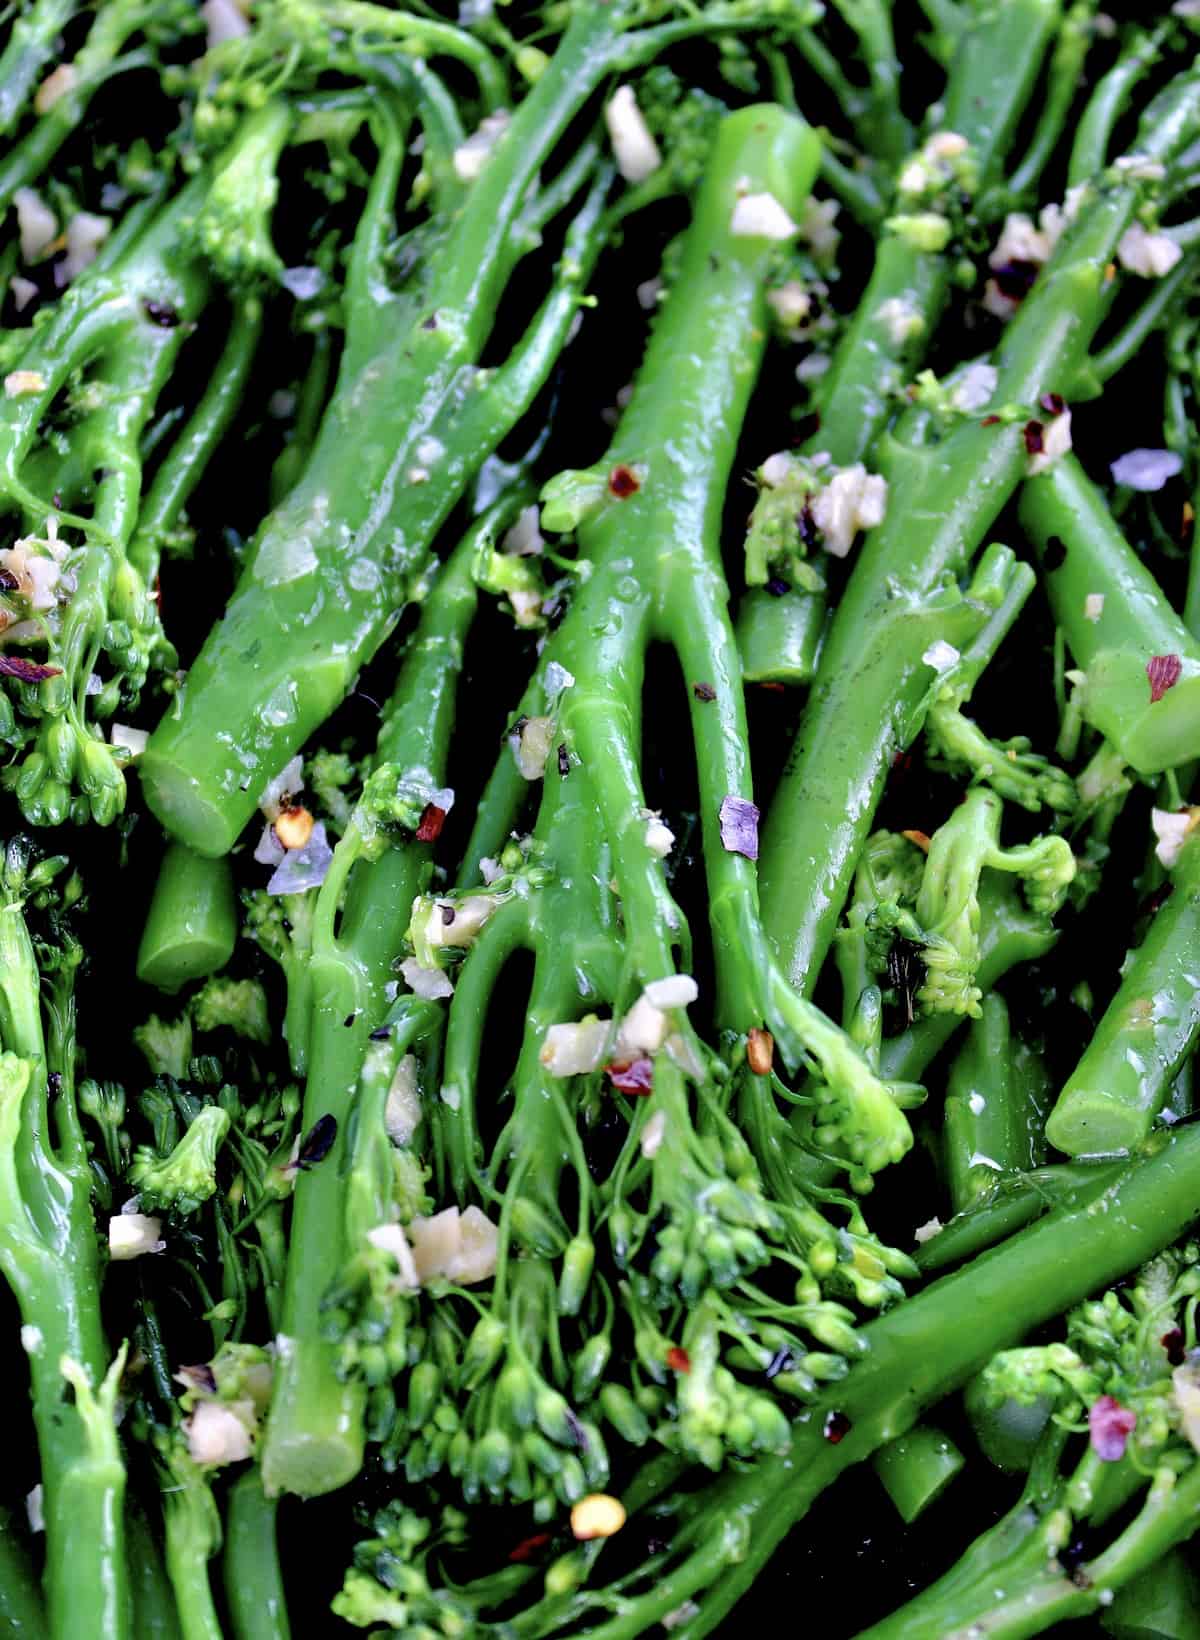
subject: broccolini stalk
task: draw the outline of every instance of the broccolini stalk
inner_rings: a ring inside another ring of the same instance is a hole
[[[818,975],[892,757],[919,731],[930,678],[924,648],[908,638],[902,616],[924,610],[947,576],[962,575],[998,511],[1026,473],[1028,457],[1019,424],[967,422],[934,444],[891,443],[886,466],[890,492],[885,522],[870,532],[830,629],[793,753],[780,782],[764,834],[761,877],[769,933],[795,985],[810,992]],[[992,403],[1031,405],[1047,390],[1072,389],[1116,283],[1104,273],[1140,201],[1143,185],[1120,169],[1093,183],[1073,223],[1007,330]],[[1168,164],[1200,126],[1200,72],[1185,70],[1146,112],[1136,147],[1154,163]],[[915,531],[914,520],[929,517],[930,525]]]
[[[940,1497],[964,1468],[966,1460],[953,1442],[943,1432],[922,1423],[879,1450],[872,1461],[874,1469],[904,1523],[909,1525]]]
[[[70,82],[39,116],[29,131],[0,158],[0,211],[6,213],[18,188],[31,185],[45,174],[62,145],[83,124],[91,99],[104,81],[130,61],[118,55],[137,32],[152,23],[157,34],[169,38],[194,32],[198,21],[195,9],[187,0],[107,0],[95,10],[94,20],[84,42],[70,65]]]
[[[262,332],[264,313],[261,301],[253,295],[236,298],[226,342],[200,399],[159,466],[139,507],[136,527],[129,544],[129,558],[147,586],[156,587],[161,553],[183,526],[184,508],[241,404]]]
[[[237,922],[232,873],[226,859],[211,860],[196,854],[180,843],[170,843],[160,865],[137,956],[137,978],[167,992],[176,992],[189,981],[216,972],[230,960],[237,940]]]
[[[221,1548],[222,1534],[220,1517],[207,1475],[191,1458],[181,1428],[159,1432],[158,1441],[160,1480],[166,1543],[165,1552],[166,1567],[174,1592],[182,1640],[221,1640],[223,1632],[214,1601],[208,1564]]]
[[[681,1525],[670,1544],[609,1584],[586,1581],[591,1558],[579,1548],[549,1568],[548,1581],[557,1598],[479,1628],[498,1637],[515,1620],[522,1635],[595,1640],[634,1640],[690,1601],[686,1632],[695,1639],[714,1632],[757,1577],[773,1551],[822,1493],[843,1471],[910,1427],[924,1410],[967,1381],[999,1350],[1010,1347],[1032,1329],[1151,1258],[1185,1231],[1194,1217],[1196,1168],[1200,1160],[1200,1130],[1185,1130],[1154,1141],[1151,1151],[1125,1167],[1109,1186],[1104,1213],[1087,1206],[1059,1209],[994,1252],[923,1290],[863,1330],[867,1349],[845,1378],[829,1387],[794,1425],[788,1455],[763,1457],[751,1470],[721,1476],[702,1494],[689,1487]],[[455,1580],[452,1600],[470,1614],[487,1610],[495,1587],[486,1579],[478,1586]],[[646,1518],[661,1522],[671,1500],[657,1496]]]
[[[35,749],[6,769],[5,778],[27,817],[39,824],[59,824],[72,815],[110,824],[124,804],[125,789],[120,754],[101,739],[97,721],[111,717],[121,705],[135,707],[154,652],[163,641],[152,596],[125,552],[136,521],[141,481],[140,438],[190,327],[207,296],[207,280],[199,269],[175,256],[181,216],[205,188],[199,178],[111,263],[91,269],[63,296],[47,326],[36,328],[20,362],[29,390],[0,402],[4,444],[0,472],[0,495],[38,520],[34,534],[16,543],[7,561],[17,590],[4,595],[0,640],[10,652],[14,639],[44,649],[43,682],[25,684],[39,720]],[[51,406],[77,372],[89,367],[92,378],[79,392],[85,414],[71,441],[81,484],[62,486],[67,507],[90,503],[90,517],[56,509],[24,484],[22,468]],[[84,545],[71,549],[57,537],[57,524],[84,532]],[[90,681],[100,676],[99,694]]]
[[[1067,1319],[1066,1341],[1004,1351],[991,1361],[981,1377],[985,1396],[1031,1404],[1048,1397],[1055,1410],[1035,1454],[1024,1494],[1012,1513],[972,1544],[945,1577],[866,1633],[874,1640],[938,1640],[947,1634],[968,1633],[977,1621],[1003,1640],[1043,1633],[1054,1624],[1110,1605],[1115,1592],[1194,1532],[1200,1511],[1200,1471],[1194,1440],[1195,1368],[1180,1363],[1194,1335],[1194,1297],[1200,1285],[1194,1244],[1153,1259],[1131,1285],[1084,1304]],[[1078,1532],[1089,1526],[1088,1555],[1079,1568],[1064,1559]],[[1086,1416],[1091,1436],[1081,1455],[1074,1450],[1069,1430]],[[1105,1548],[1096,1535],[1120,1510],[1122,1515]],[[1140,1509],[1130,1518],[1129,1503],[1140,1496]]]
[[[348,309],[346,361],[303,477],[259,529],[242,581],[147,750],[141,770],[148,802],[173,833],[203,853],[224,853],[250,818],[259,789],[334,709],[393,624],[414,576],[423,573],[432,537],[479,466],[529,405],[566,340],[589,268],[601,246],[604,173],[576,214],[560,264],[540,312],[503,367],[482,375],[477,368],[505,285],[536,237],[524,230],[538,219],[537,177],[572,119],[607,72],[636,62],[680,31],[675,24],[639,31],[640,4],[624,1],[576,12],[556,51],[515,114],[406,300],[380,307],[373,283]],[[349,438],[356,451],[355,482],[347,489],[344,458]],[[711,15],[706,10],[686,20],[692,33]],[[309,620],[316,599],[322,604],[318,633]]]
[[[0,1513],[0,1620],[17,1640],[48,1640],[44,1602],[24,1545],[19,1541],[19,1534],[8,1511]]]
[[[251,1467],[238,1477],[229,1488],[225,1521],[222,1575],[233,1640],[288,1640],[290,1629],[276,1543],[276,1504],[265,1496],[257,1467]]]
[[[1045,1088],[1033,1067],[1017,1054],[1010,1030],[1007,1007],[998,993],[984,996],[979,1017],[971,1026],[950,1071],[942,1137],[944,1169],[954,1213],[963,1211],[991,1192],[1004,1175],[1036,1167],[1045,1158],[1037,1152],[1042,1117],[1034,1099]]]
[[[915,1260],[923,1273],[936,1272],[974,1257],[1019,1231],[1044,1214],[1062,1205],[1078,1206],[1097,1200],[1120,1176],[1123,1164],[1086,1162],[1044,1166],[999,1181],[993,1192],[958,1214],[915,1251]]]
[[[426,810],[436,804],[445,765],[465,636],[475,610],[477,594],[470,571],[479,544],[511,515],[511,501],[503,500],[473,526],[427,595],[423,620],[406,658],[380,731],[375,768],[340,842],[312,913],[312,955],[305,964],[304,1004],[311,1017],[302,1130],[310,1134],[318,1123],[334,1124],[331,1152],[296,1179],[282,1323],[287,1345],[280,1357],[263,1450],[263,1482],[269,1496],[285,1490],[310,1495],[335,1489],[352,1478],[363,1458],[365,1390],[361,1381],[341,1381],[336,1346],[323,1335],[321,1303],[355,1249],[347,1249],[347,1159],[351,1142],[351,1116],[369,1036],[384,1021],[386,994],[416,892],[423,888],[429,869],[428,842],[413,840]]]
[[[4,853],[0,935],[0,1264],[20,1308],[29,1363],[43,1483],[47,1557],[45,1579],[50,1632],[61,1635],[102,1631],[122,1639],[130,1631],[121,1516],[125,1477],[112,1419],[123,1354],[106,1378],[109,1356],[100,1316],[97,1240],[91,1205],[91,1173],[76,1106],[73,974],[82,953],[61,930],[59,948],[46,954],[46,1029],[40,999],[42,979],[24,914],[25,905],[41,896],[64,862],[54,858],[35,864],[26,840],[10,840]],[[73,1403],[64,1393],[64,1376],[76,1390]]]
[[[1053,1146],[1074,1156],[1127,1150],[1145,1138],[1168,1096],[1173,1079],[1195,1043],[1200,1027],[1200,1010],[1193,959],[1200,925],[1200,848],[1194,840],[1185,843],[1171,877],[1171,892],[1151,921],[1141,945],[1126,960],[1118,990],[1095,1030],[1083,1055],[1062,1090],[1046,1124],[1047,1137]]]
[[[1070,455],[1024,486],[1019,512],[1037,547],[1053,614],[1083,675],[1076,699],[1085,721],[1097,728],[1137,773],[1152,774],[1188,761],[1200,751],[1200,649],[1114,521],[1103,497]]]
[[[0,57],[0,137],[7,138],[22,116],[43,71],[53,59],[62,30],[80,8],[80,0],[33,0],[13,20],[8,40]]]

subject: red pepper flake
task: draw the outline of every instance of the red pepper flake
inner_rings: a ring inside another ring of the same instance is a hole
[[[1145,666],[1150,686],[1150,700],[1152,704],[1158,702],[1178,681],[1182,672],[1182,662],[1180,656],[1176,654],[1152,656]]]
[[[62,669],[54,666],[31,662],[19,657],[0,655],[0,675],[7,675],[24,682],[37,683],[61,674]]]
[[[782,682],[766,680],[761,682],[756,686],[762,689],[771,692],[783,693],[786,692],[786,687]]]
[[[611,1064],[605,1068],[614,1087],[620,1091],[640,1097],[647,1097],[653,1091],[653,1062],[647,1057],[640,1057],[626,1064]]]
[[[757,1075],[767,1075],[772,1071],[774,1042],[770,1032],[757,1026],[749,1030],[747,1042],[747,1062],[751,1071]]]
[[[1185,544],[1189,542],[1194,531],[1195,517],[1195,510],[1191,502],[1185,500],[1182,507],[1179,537],[1181,543]]]
[[[906,829],[901,832],[902,837],[922,850],[925,854],[929,853],[931,842],[929,835],[918,829]]]
[[[666,1363],[668,1368],[676,1372],[687,1374],[691,1372],[691,1365],[690,1356],[686,1349],[678,1346],[671,1346],[668,1350],[666,1356]]]
[[[711,683],[704,681],[698,681],[693,683],[692,687],[695,698],[702,702],[710,702],[716,699],[717,691]]]
[[[1177,1327],[1171,1329],[1161,1337],[1160,1342],[1166,1353],[1169,1364],[1173,1367],[1183,1366],[1185,1359],[1185,1340],[1183,1332]]]
[[[852,1426],[849,1418],[842,1411],[833,1411],[827,1416],[823,1429],[823,1437],[832,1444],[839,1444],[849,1432]]]
[[[507,1560],[513,1563],[526,1563],[540,1550],[551,1542],[551,1532],[542,1532],[531,1535],[520,1542],[508,1553]]]
[[[1002,418],[997,414],[990,414],[982,418],[980,425],[985,427],[999,424]]]
[[[415,839],[420,842],[434,842],[440,837],[446,817],[446,811],[430,801],[423,809],[415,835]]]
[[[1037,420],[1030,420],[1023,428],[1025,447],[1028,455],[1032,456],[1044,452],[1044,430],[1043,423]]]
[[[1136,1427],[1137,1419],[1133,1411],[1124,1407],[1111,1396],[1105,1395],[1098,1398],[1088,1412],[1090,1445],[1102,1461],[1113,1462],[1120,1460],[1124,1455],[1128,1438]]]
[[[157,576],[152,589],[152,596],[154,600],[158,614],[161,620],[163,609],[163,598],[161,582],[161,578]]]
[[[1063,397],[1057,393],[1045,393],[1040,396],[1039,403],[1042,409],[1050,416],[1059,416],[1066,410],[1066,403]]]
[[[634,471],[626,465],[619,464],[610,471],[608,486],[611,494],[618,499],[625,499],[637,492],[640,488],[640,483]]]

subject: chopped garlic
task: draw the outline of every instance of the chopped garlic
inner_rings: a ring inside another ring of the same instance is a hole
[[[527,629],[538,626],[541,620],[542,598],[541,593],[530,589],[513,589],[508,595],[517,627]]]
[[[16,590],[34,612],[45,612],[55,607],[61,570],[54,558],[42,556],[31,550],[40,545],[51,547],[57,546],[57,542],[41,542],[33,536],[17,539],[12,548],[0,551],[0,565],[17,583]]]
[[[1179,245],[1165,233],[1152,233],[1139,223],[1134,223],[1123,234],[1117,246],[1117,259],[1126,270],[1143,277],[1161,277],[1170,272],[1180,260],[1183,254]]]
[[[200,10],[207,29],[206,49],[211,50],[229,40],[240,38],[250,32],[250,24],[234,0],[205,0]]]
[[[645,843],[649,852],[659,858],[664,858],[668,856],[675,842],[674,834],[661,818],[652,814],[647,819],[645,834]]]
[[[618,1062],[625,1062],[646,1054],[656,1053],[664,1044],[670,1027],[668,1014],[652,1003],[644,993],[633,1005],[621,1022],[616,1041],[613,1048],[613,1057]]]
[[[144,753],[149,737],[149,731],[114,722],[110,730],[110,741],[113,746],[129,752],[131,758],[139,757]]]
[[[389,1223],[371,1228],[366,1234],[366,1240],[374,1247],[393,1256],[398,1269],[398,1285],[401,1291],[415,1292],[420,1284],[414,1253],[404,1229],[397,1223]]]
[[[967,367],[951,394],[951,402],[955,408],[968,413],[981,409],[990,401],[998,381],[998,372],[995,366],[982,361],[976,361]]]
[[[251,1429],[235,1409],[248,1410],[253,1418],[253,1406],[249,1401],[226,1404],[213,1400],[202,1400],[184,1422],[190,1456],[197,1465],[208,1468],[218,1467],[242,1461],[250,1457],[253,1451],[253,1439]]]
[[[16,274],[9,281],[9,288],[12,295],[15,309],[18,314],[22,313],[25,309],[38,295],[38,287],[34,282]]]
[[[547,1029],[539,1057],[541,1065],[550,1076],[566,1077],[593,1072],[602,1065],[612,1027],[612,1021],[590,1018],[578,1022],[554,1024]]]
[[[696,982],[690,975],[673,975],[647,983],[644,988],[644,996],[655,1008],[666,1009],[688,1006],[697,1000],[700,991]]]
[[[401,962],[400,973],[411,991],[425,1000],[438,1000],[453,995],[453,985],[445,972],[437,968],[424,968],[414,957]]]
[[[1200,1383],[1197,1379],[1197,1370],[1194,1364],[1186,1363],[1175,1369],[1172,1375],[1172,1398],[1179,1413],[1182,1430],[1193,1447],[1200,1453]]]
[[[491,154],[505,133],[512,118],[507,110],[500,109],[485,117],[474,133],[453,152],[453,165],[456,176],[463,182],[474,181],[482,172]]]
[[[729,231],[735,237],[755,237],[783,243],[797,236],[801,230],[773,194],[765,192],[742,195],[736,200],[730,220]]]
[[[540,511],[537,503],[532,503],[521,511],[513,525],[509,528],[502,540],[500,550],[506,554],[521,556],[536,555],[542,553],[545,543],[540,531]]]
[[[922,661],[939,673],[947,671],[957,664],[960,658],[960,652],[945,640],[938,639],[922,655]]]
[[[1072,450],[1071,413],[1069,409],[1065,409],[1045,425],[1041,449],[1028,455],[1027,472],[1030,477],[1048,470],[1061,456]]]
[[[779,322],[787,329],[795,329],[803,323],[810,313],[812,306],[811,296],[799,280],[791,280],[767,292],[766,300]]]
[[[664,1110],[657,1110],[649,1118],[643,1128],[640,1140],[641,1155],[651,1160],[660,1150],[666,1131],[667,1121]]]
[[[19,188],[14,192],[13,201],[17,215],[21,260],[28,265],[37,261],[55,240],[58,234],[58,221],[54,213],[33,188]]]
[[[835,199],[818,200],[809,195],[800,229],[801,236],[819,262],[832,262],[835,258],[842,236],[834,224],[841,208]]]
[[[46,113],[64,96],[74,89],[78,81],[77,71],[71,63],[61,63],[43,81],[38,88],[34,101],[35,112],[40,115]]]
[[[149,1216],[134,1212],[122,1212],[109,1218],[108,1235],[110,1258],[115,1261],[129,1260],[150,1253],[160,1253],[165,1247],[165,1243],[161,1238],[161,1220],[157,1217]]]
[[[1155,852],[1158,859],[1163,866],[1170,869],[1176,864],[1185,842],[1200,820],[1200,808],[1193,807],[1177,812],[1153,808],[1151,815],[1152,829],[1157,840]]]
[[[535,781],[543,777],[553,740],[555,729],[555,719],[547,716],[527,717],[509,738],[518,770],[526,781]]]
[[[860,462],[836,472],[826,485],[816,493],[811,502],[812,518],[822,534],[824,548],[834,556],[845,557],[859,531],[877,526],[884,518],[887,500],[887,482],[881,476],[870,474]]]
[[[56,276],[65,284],[70,283],[94,261],[101,246],[110,233],[112,224],[109,218],[81,210],[72,217],[65,228],[66,255],[56,270]]]
[[[935,1215],[914,1231],[914,1238],[918,1244],[924,1244],[940,1233],[943,1228],[942,1222]]]
[[[395,1070],[387,1095],[384,1117],[386,1131],[392,1143],[401,1147],[408,1146],[423,1117],[420,1099],[417,1060],[413,1054],[406,1054],[401,1059]]]
[[[46,386],[45,380],[40,372],[27,369],[18,369],[7,374],[4,379],[5,397],[16,398],[42,392]]]
[[[643,181],[661,166],[663,157],[638,105],[632,86],[620,86],[604,107],[604,117],[617,168],[625,181],[636,184]]]
[[[1092,622],[1098,622],[1102,615],[1105,602],[1105,595],[1097,593],[1090,593],[1085,596],[1084,605],[1084,614],[1086,619]]]
[[[1014,263],[1042,265],[1048,260],[1054,247],[1055,236],[1044,227],[1037,226],[1029,216],[1023,213],[1011,213],[1006,216],[998,241],[987,259],[991,269],[1000,269]]]
[[[477,1206],[471,1205],[460,1214],[458,1207],[451,1207],[429,1218],[417,1217],[406,1227],[417,1279],[424,1284],[446,1279],[459,1285],[472,1285],[491,1279],[495,1272],[498,1247],[498,1229]]]
[[[44,1485],[39,1482],[26,1495],[25,1503],[27,1520],[31,1532],[36,1533],[45,1531],[44,1510]]]
[[[43,1342],[43,1333],[40,1327],[30,1324],[23,1324],[20,1330],[20,1339],[23,1350],[30,1355],[35,1355],[40,1352]]]
[[[925,328],[925,321],[915,304],[903,297],[892,297],[881,303],[872,316],[875,321],[885,326],[893,346],[900,346],[907,340],[920,334]]]

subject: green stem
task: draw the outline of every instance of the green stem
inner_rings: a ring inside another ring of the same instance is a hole
[[[954,1060],[948,1083],[943,1132],[944,1168],[954,1212],[962,1212],[993,1189],[999,1176],[1030,1167],[1033,1159],[1030,1153],[1031,1113],[1022,1105],[1023,1088],[1018,1082],[1006,1004],[996,992],[985,996],[980,1017],[969,1025],[966,1041]]]
[[[44,1604],[24,1545],[20,1540],[11,1515],[5,1510],[0,1516],[0,1627],[15,1640],[49,1640]]]
[[[952,1440],[941,1432],[923,1423],[880,1449],[872,1460],[873,1467],[904,1524],[911,1524],[932,1504],[937,1501],[965,1466],[965,1459]]]
[[[1094,1031],[1084,1054],[1061,1092],[1045,1129],[1050,1143],[1070,1155],[1105,1154],[1132,1148],[1147,1135],[1200,1031],[1200,1004],[1193,961],[1200,932],[1200,847],[1194,841],[1186,844],[1172,875],[1172,892],[1152,919],[1142,943],[1123,965],[1120,987]]]
[[[1083,715],[1138,773],[1151,774],[1180,764],[1200,754],[1200,649],[1114,521],[1104,498],[1070,454],[1026,485],[1020,499],[1020,518],[1036,545],[1052,610],[1077,664],[1087,674],[1081,697]],[[1182,669],[1180,677],[1155,701],[1147,664],[1155,657],[1178,657]],[[1102,604],[1087,603],[1098,594]]]
[[[80,0],[34,0],[34,4],[17,16],[12,24],[9,38],[0,57],[0,137],[7,137],[21,117],[43,70],[54,57],[62,30],[80,8]]]
[[[919,729],[931,679],[920,648],[891,636],[906,612],[927,610],[945,575],[962,575],[1003,503],[1024,477],[1027,459],[1019,426],[963,424],[932,446],[892,444],[885,466],[890,486],[887,517],[867,538],[829,631],[795,747],[781,778],[763,835],[760,877],[770,936],[795,986],[811,991],[819,973],[892,760]],[[1104,272],[1140,198],[1138,186],[1124,179],[1109,183],[1087,201],[1007,331],[994,402],[1033,404],[1041,393],[1073,383],[1110,299]],[[1200,118],[1200,73],[1181,75],[1148,110],[1139,141],[1153,159],[1165,160],[1190,137]]]
[[[237,941],[237,914],[232,871],[227,859],[210,859],[194,853],[181,843],[169,843],[157,876],[138,951],[137,970],[139,980],[172,994],[190,981],[218,971],[230,960]]]
[[[1100,80],[1092,94],[1076,129],[1071,149],[1068,173],[1068,187],[1074,187],[1096,175],[1104,168],[1115,125],[1127,106],[1133,90],[1157,60],[1167,31],[1165,24],[1151,31],[1138,32],[1111,69]]]
[[[276,1540],[276,1504],[264,1494],[258,1469],[250,1468],[230,1486],[226,1516],[222,1572],[233,1640],[289,1640],[290,1628]]]

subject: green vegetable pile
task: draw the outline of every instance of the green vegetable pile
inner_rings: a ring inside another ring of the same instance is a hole
[[[1200,5],[1048,0],[262,0],[15,0],[0,9],[0,1307],[13,1422],[0,1500],[0,1631],[31,1640],[269,1640],[361,1630],[419,1640],[700,1640],[802,1596],[824,1635],[936,1640],[1096,1631],[1133,1640],[1200,1636],[1200,1139],[1200,547]]]

